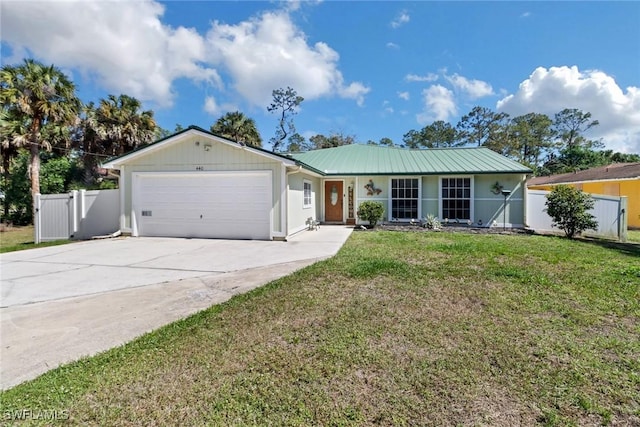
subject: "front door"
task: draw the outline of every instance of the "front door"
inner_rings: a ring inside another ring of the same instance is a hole
[[[343,222],[343,181],[325,181],[324,194],[325,192],[325,222]]]

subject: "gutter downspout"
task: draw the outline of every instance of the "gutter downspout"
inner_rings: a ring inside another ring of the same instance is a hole
[[[525,229],[530,229],[529,224],[528,206],[529,204],[529,190],[527,185],[527,181],[528,181],[531,175],[529,174],[524,174],[522,180],[521,180],[523,188],[523,220],[524,224],[523,225]]]

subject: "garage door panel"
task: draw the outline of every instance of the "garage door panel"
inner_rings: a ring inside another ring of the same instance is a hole
[[[192,237],[242,239],[267,239],[271,237],[272,180],[270,171],[246,171],[203,174],[165,173],[138,173],[134,179],[134,202],[139,235],[148,236]]]

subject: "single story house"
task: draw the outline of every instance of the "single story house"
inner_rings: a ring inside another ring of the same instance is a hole
[[[640,228],[640,163],[616,163],[606,166],[598,167],[585,170],[561,174],[531,178],[527,183],[528,189],[549,191],[555,186],[561,184],[570,185],[586,193],[611,196],[627,196],[627,222],[629,228]]]
[[[418,220],[432,214],[444,220],[478,226],[523,227],[525,223],[525,183],[531,169],[485,148],[464,148],[413,150],[359,144],[285,155],[233,142],[197,127],[192,126],[180,132],[103,164],[105,168],[119,170],[121,232],[137,236],[163,236],[240,239],[284,239],[308,227],[310,217],[323,223],[355,224],[360,222],[356,215],[359,204],[366,200],[381,201],[385,207],[384,221],[405,221]]]

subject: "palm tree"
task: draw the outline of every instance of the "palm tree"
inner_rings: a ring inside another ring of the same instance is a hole
[[[0,154],[2,158],[2,172],[4,179],[4,184],[8,185],[10,178],[10,170],[12,161],[19,153],[20,148],[25,147],[29,141],[26,137],[28,132],[23,121],[17,120],[16,113],[4,108],[0,112]],[[10,197],[5,193],[3,203],[3,218],[7,220],[9,213],[9,208],[12,202],[6,198]]]
[[[104,126],[98,121],[98,112],[93,102],[91,102],[83,107],[79,125],[76,130],[75,137],[77,147],[81,153],[84,170],[84,175],[83,180],[85,185],[89,186],[93,183],[98,162],[97,157],[104,153],[104,144],[107,134]]]
[[[99,157],[119,156],[151,142],[156,138],[158,128],[153,117],[153,111],[141,111],[141,102],[135,98],[123,94],[118,96],[110,95],[105,99],[101,99],[97,108],[92,101],[83,108],[80,122],[75,137],[77,149],[81,152],[84,168],[84,177],[85,185],[91,185],[94,179]]]
[[[75,124],[81,103],[75,93],[75,86],[61,70],[54,66],[46,66],[29,58],[20,66],[4,66],[0,72],[0,103],[4,112],[11,118],[12,126],[3,124],[2,139],[3,145],[17,147],[24,145],[30,151],[30,163],[29,170],[32,196],[40,192],[40,150],[51,150],[53,141],[47,135],[62,135],[59,131]]]
[[[211,126],[211,132],[236,142],[258,147],[262,147],[262,139],[256,127],[255,121],[238,111],[227,113],[218,119],[215,124]]]
[[[116,155],[118,156],[150,143],[154,140],[157,125],[154,119],[154,114],[152,110],[141,111],[142,105],[136,98],[123,94],[117,96],[109,95],[107,99],[102,99],[97,110],[97,122],[103,127],[106,134],[105,154]]]

